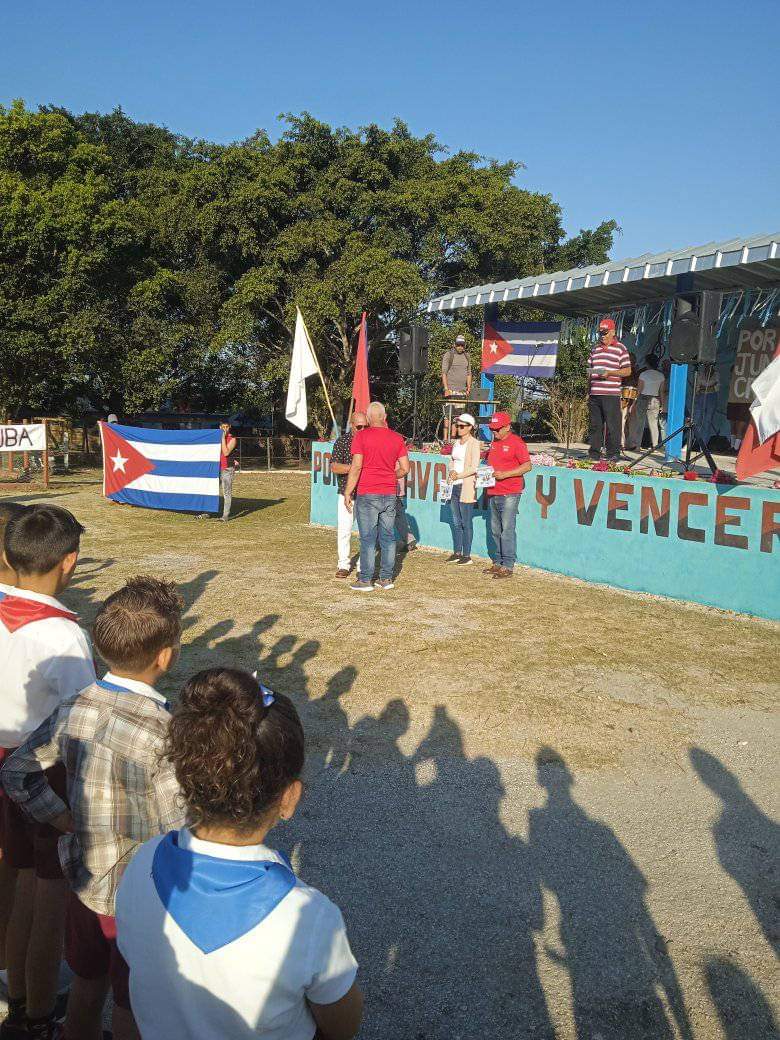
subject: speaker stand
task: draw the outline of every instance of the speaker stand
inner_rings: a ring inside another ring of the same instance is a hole
[[[667,435],[654,447],[640,454],[638,458],[629,464],[626,469],[630,470],[681,433],[687,433],[684,465],[686,470],[690,469],[693,446],[695,441],[701,449],[693,461],[695,461],[704,456],[713,476],[718,472],[718,467],[698,427],[692,418],[698,393],[699,363],[694,362],[694,379],[691,400],[691,412],[686,409],[684,421],[680,427]]]

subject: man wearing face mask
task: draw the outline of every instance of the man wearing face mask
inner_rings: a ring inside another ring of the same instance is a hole
[[[367,419],[364,413],[356,412],[352,417],[351,427],[338,437],[333,446],[331,460],[331,470],[336,475],[338,488],[337,499],[337,532],[338,566],[335,577],[341,579],[349,578],[351,566],[351,535],[353,523],[353,514],[345,506],[344,494],[352,459],[352,444],[353,434],[367,428]]]

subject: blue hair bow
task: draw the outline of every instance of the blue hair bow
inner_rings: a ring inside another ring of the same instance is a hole
[[[259,686],[264,706],[269,708],[275,701],[275,696],[274,692],[259,682]]]

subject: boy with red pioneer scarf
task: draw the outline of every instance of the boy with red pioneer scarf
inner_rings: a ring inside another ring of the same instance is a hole
[[[77,564],[82,527],[69,511],[51,504],[29,508],[9,519],[4,536],[5,563],[16,576],[15,586],[0,584],[0,659],[3,663],[0,704],[0,760],[8,756],[50,715],[60,702],[96,680],[90,643],[75,615],[56,598],[70,582]],[[50,1037],[54,1028],[54,1009],[62,951],[67,887],[60,866],[57,848],[59,833],[54,828],[34,824],[4,796],[0,800],[0,853],[9,869],[2,877],[16,888],[1,894],[5,915],[10,914],[8,970],[9,1013],[0,1033],[3,1038]],[[64,789],[64,770],[52,770],[48,780],[55,789]],[[29,933],[24,925],[33,915]]]

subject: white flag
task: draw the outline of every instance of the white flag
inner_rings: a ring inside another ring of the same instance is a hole
[[[285,415],[287,420],[304,431],[308,424],[308,417],[305,379],[319,371],[311,343],[300,310],[297,309],[295,332],[290,371]]]

